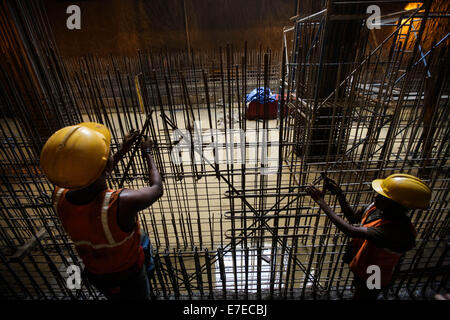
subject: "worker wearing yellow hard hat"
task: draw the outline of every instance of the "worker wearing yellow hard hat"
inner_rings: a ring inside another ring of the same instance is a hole
[[[40,160],[42,169],[49,180],[56,185],[60,187],[72,189],[77,189],[85,187],[94,182],[104,171],[109,159],[111,139],[111,135],[109,130],[104,125],[90,122],[85,122],[77,125],[64,127],[56,132],[48,139],[41,152]]]
[[[430,206],[431,190],[423,181],[412,175],[399,173],[391,175],[384,179],[377,179],[372,182],[372,187],[376,192],[374,202],[367,206],[356,211],[349,205],[340,187],[331,179],[325,176],[323,192],[312,186],[308,187],[306,191],[337,227],[352,239],[347,246],[343,259],[349,266],[354,275],[353,283],[355,288],[354,300],[376,300],[382,288],[386,288],[391,284],[394,268],[398,263],[401,255],[415,246],[416,232],[407,214],[409,209],[426,209]],[[324,195],[327,190],[336,195],[344,215],[349,223],[337,215],[324,201]],[[361,226],[354,226],[358,222]]]
[[[117,153],[111,156],[111,134],[107,127],[98,123],[84,122],[76,125],[65,127],[55,132],[46,142],[41,152],[40,163],[43,172],[55,186],[52,199],[55,211],[63,227],[73,241],[76,249],[85,266],[85,273],[90,283],[97,287],[108,299],[149,299],[149,282],[147,274],[151,274],[154,267],[149,249],[148,237],[141,232],[137,213],[151,205],[161,197],[163,192],[162,180],[151,155],[152,141],[140,141],[142,156],[147,163],[149,175],[149,186],[136,190],[125,189],[113,190],[108,188],[106,179],[111,173],[114,167],[131,148],[140,135],[133,131],[127,134],[121,147]]]
[[[403,206],[410,209],[428,209],[431,197],[431,191],[427,185],[420,179],[414,176],[406,174],[393,174],[384,179],[377,179],[372,182],[372,188],[379,194],[394,201]]]

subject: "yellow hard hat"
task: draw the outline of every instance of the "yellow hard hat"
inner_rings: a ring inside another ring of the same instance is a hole
[[[104,125],[91,122],[84,122],[79,124],[65,127],[57,131],[48,139],[43,148],[40,155],[40,164],[43,171],[49,180],[56,185],[64,188],[75,189],[86,187],[95,181],[102,173],[107,163],[109,155],[111,139],[110,131]]]
[[[414,176],[406,174],[393,174],[384,179],[377,179],[371,182],[373,189],[378,193],[410,209],[425,209],[429,207],[431,196],[431,189],[421,180]]]

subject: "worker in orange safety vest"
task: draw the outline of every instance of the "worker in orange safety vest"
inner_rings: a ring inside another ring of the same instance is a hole
[[[384,179],[377,179],[372,182],[372,188],[377,192],[374,201],[367,207],[355,212],[348,203],[341,189],[336,182],[325,176],[323,192],[313,186],[307,187],[306,191],[325,213],[328,217],[343,233],[352,238],[343,257],[354,275],[353,284],[355,288],[354,300],[376,300],[381,290],[386,288],[391,284],[393,272],[402,254],[415,247],[416,232],[407,214],[409,209],[425,209],[429,207],[431,196],[431,190],[423,181],[416,177],[406,174],[393,174]],[[326,189],[336,195],[342,210],[349,223],[337,215],[324,201],[324,196]],[[377,276],[378,269],[380,278],[378,282],[372,275]],[[360,222],[360,226],[352,225]]]
[[[65,127],[57,131],[48,139],[41,152],[40,163],[43,172],[54,185],[53,200],[55,211],[63,227],[72,240],[78,253],[84,264],[84,273],[89,281],[94,286],[109,299],[148,299],[150,294],[148,274],[151,268],[151,255],[144,251],[143,244],[149,237],[142,232],[139,223],[138,212],[150,206],[163,195],[162,179],[151,156],[152,141],[141,141],[142,156],[148,167],[149,177],[149,186],[136,190],[125,189],[113,190],[108,188],[106,180],[115,166],[131,148],[139,136],[134,130],[127,134],[119,151],[112,156],[110,152],[111,134],[107,127],[101,124],[90,122],[86,122],[75,125]]]

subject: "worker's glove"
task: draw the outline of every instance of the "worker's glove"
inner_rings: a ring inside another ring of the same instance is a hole
[[[141,150],[144,154],[149,152],[149,151],[155,147],[155,142],[149,139],[145,139],[143,137],[140,144]]]
[[[338,184],[333,180],[327,177],[324,180],[324,191],[327,190],[328,190],[332,193],[331,194],[337,195],[341,195],[342,193],[342,191]]]
[[[319,190],[319,189],[311,185],[307,187],[306,187],[305,191],[314,201],[318,203],[323,202],[324,202],[323,195],[324,197],[324,192]]]
[[[133,145],[137,140],[139,136],[139,132],[136,130],[132,129],[125,135],[124,140],[122,145],[121,150],[124,154],[131,150],[131,149]]]

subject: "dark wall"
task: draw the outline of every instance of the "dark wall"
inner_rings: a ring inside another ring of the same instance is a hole
[[[60,52],[65,56],[76,56],[88,53],[103,54],[118,54],[135,53],[137,49],[164,48],[181,50],[186,48],[186,38],[183,5],[183,0],[96,0],[86,1],[44,0],[47,10],[50,23],[53,29]],[[270,47],[278,50],[281,45],[282,27],[293,24],[288,20],[296,13],[296,0],[185,0],[191,45],[195,49],[209,49],[224,46],[228,43],[241,47],[246,39],[250,47]],[[73,3],[81,7],[81,30],[67,30],[66,25],[66,8]]]

